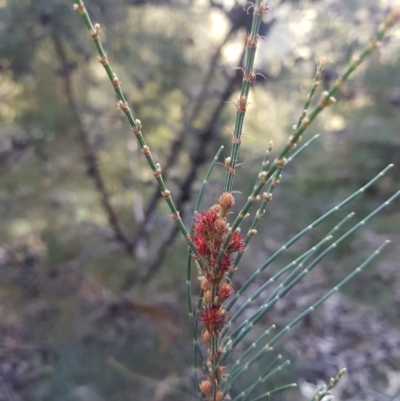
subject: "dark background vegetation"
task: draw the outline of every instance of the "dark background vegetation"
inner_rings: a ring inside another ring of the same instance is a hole
[[[154,180],[121,113],[117,110],[115,97],[79,16],[73,12],[71,0],[0,0],[0,400],[87,401],[192,400],[191,364],[192,353],[185,301],[185,246],[175,230],[165,205],[159,201]],[[228,155],[235,100],[241,76],[232,68],[239,65],[249,19],[239,3],[198,0],[87,0],[86,5],[94,20],[105,27],[101,37],[135,114],[143,122],[144,132],[155,157],[164,168],[168,184],[186,222],[190,225],[193,200],[208,164],[220,145],[225,144],[224,157]],[[386,237],[394,243],[359,277],[281,340],[278,349],[295,362],[286,376],[268,384],[264,391],[278,384],[298,380],[301,392],[291,391],[275,399],[305,399],[320,380],[327,380],[342,367],[350,369],[339,390],[340,399],[386,400],[398,391],[400,380],[400,276],[399,271],[400,209],[397,201],[326,260],[263,321],[255,335],[272,323],[282,326],[364,260]],[[365,183],[389,163],[397,164],[388,175],[350,206],[289,250],[262,279],[303,251],[352,209],[362,216],[372,211],[400,187],[400,32],[397,27],[345,86],[336,105],[326,110],[306,136],[319,132],[323,135],[286,170],[257,234],[249,247],[237,276],[236,286],[294,234]],[[269,141],[282,146],[299,115],[318,60],[325,55],[329,60],[321,86],[328,87],[352,55],[366,43],[393,1],[352,0],[278,1],[273,1],[271,19],[261,27],[266,40],[260,43],[256,65],[268,79],[257,79],[251,93],[240,160],[245,166],[237,171],[235,188],[239,205],[247,197]],[[224,169],[218,165],[205,193],[204,208],[214,204],[221,191]],[[234,394],[261,369],[258,364],[233,390]]]

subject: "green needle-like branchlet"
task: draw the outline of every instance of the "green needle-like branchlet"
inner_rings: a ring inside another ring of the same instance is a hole
[[[283,355],[277,355],[267,367],[264,371],[258,378],[255,383],[254,383],[235,397],[232,401],[234,401],[245,400],[254,388],[255,384],[258,384],[265,375],[271,374],[276,369],[272,369],[281,361]],[[226,388],[229,388],[231,384],[232,383],[228,380]]]
[[[378,180],[386,174],[388,170],[392,168],[394,164],[390,164],[370,181],[343,201],[331,209],[300,232],[280,248],[261,266],[260,266],[237,292],[229,303],[226,309],[228,311],[231,309],[238,299],[249,286],[259,275],[262,272],[277,258],[285,251],[302,237],[333,214],[340,210],[358,196],[365,192],[365,190],[373,185]]]
[[[248,347],[231,367],[231,373],[234,374],[236,369],[243,365],[244,360],[252,351],[256,350],[261,341],[265,339],[272,331],[276,329],[276,325],[273,325],[265,331]]]
[[[354,216],[354,213],[350,213],[341,221],[319,242],[306,252],[304,253],[285,267],[281,269],[255,292],[251,296],[239,309],[232,317],[230,323],[233,324],[237,319],[255,299],[281,276],[281,275],[295,267],[295,268],[273,292],[267,299],[264,304],[274,297],[296,273],[298,271],[303,267],[307,260],[317,252],[325,243],[333,238],[333,234],[339,230],[348,220]],[[236,334],[250,322],[247,319],[231,333],[226,341],[232,345],[232,342]],[[223,332],[221,336],[225,334]]]
[[[228,165],[226,166],[227,170],[224,190],[227,192],[232,192],[236,164],[237,166],[239,148],[241,143],[242,130],[247,107],[250,88],[257,75],[254,69],[254,61],[258,42],[260,38],[258,34],[262,20],[263,15],[269,10],[266,0],[256,0],[254,4],[248,8],[248,12],[253,11],[252,26],[246,42],[246,48],[245,67],[243,71],[243,76],[241,89],[239,98],[236,105],[236,119],[232,139],[232,149]]]
[[[247,233],[244,241],[246,246],[247,246],[251,239],[257,232],[257,227],[261,219],[265,212],[266,206],[272,198],[270,194],[272,195],[273,189],[270,188],[265,194],[265,197],[263,193],[263,199],[256,213],[251,226]],[[298,156],[300,154],[315,140],[319,137],[319,134],[316,134],[305,143],[288,159],[288,163]],[[238,253],[233,263],[233,267],[228,276],[230,280],[231,280],[238,265],[244,253]],[[272,144],[267,151],[260,170],[260,173],[266,170],[269,155],[272,149]],[[256,182],[255,187],[259,184],[259,175]]]
[[[308,116],[303,118],[301,123],[290,138],[288,142],[283,148],[267,172],[260,173],[260,179],[259,184],[252,192],[247,201],[238,214],[231,227],[230,232],[227,236],[221,248],[216,265],[220,263],[233,234],[240,225],[254,203],[257,197],[262,190],[266,182],[276,173],[278,169],[284,167],[287,162],[287,157],[292,149],[297,145],[308,126],[312,123],[322,110],[336,102],[334,96],[339,90],[347,79],[372,52],[394,24],[400,19],[400,12],[396,9],[391,12],[386,20],[375,34],[370,40],[369,44],[362,50],[359,56],[353,58],[344,72],[331,86],[328,91],[323,92],[320,100],[318,104]],[[230,191],[233,180],[233,174],[231,180],[227,179],[225,189]],[[232,152],[231,161],[233,164],[237,155]]]
[[[290,383],[292,384],[285,385],[275,389],[267,392],[251,400],[252,401],[260,401],[266,398],[272,397],[271,396],[287,390],[290,389],[298,387],[296,383]]]
[[[113,71],[99,38],[101,28],[99,24],[93,25],[82,0],[74,0],[74,9],[80,13],[94,43],[99,56],[99,61],[103,66],[108,76],[115,91],[118,101],[118,106],[127,118],[140,147],[151,169],[156,180],[162,195],[169,207],[172,213],[172,217],[175,221],[180,231],[187,242],[188,246],[200,265],[203,267],[204,263],[199,255],[183,222],[172,198],[171,192],[167,188],[162,176],[162,170],[160,165],[154,161],[150,149],[146,143],[141,130],[142,126],[140,120],[135,119],[123,94],[119,80],[117,76]]]
[[[320,401],[326,396],[331,394],[331,390],[335,387],[345,374],[346,372],[346,368],[342,368],[338,373],[335,377],[336,378],[331,378],[328,385],[323,385],[323,387],[316,393],[314,397],[313,397],[308,401]]]
[[[231,378],[232,381],[235,380],[245,372],[252,365],[262,357],[270,351],[270,347],[272,346],[286,333],[306,316],[314,310],[324,302],[331,296],[335,293],[339,291],[342,286],[344,285],[356,275],[362,271],[375,257],[379,255],[384,248],[388,245],[389,241],[385,241],[377,250],[349,275],[311,306],[301,313],[279,332],[253,357],[240,368]]]
[[[254,383],[232,400],[233,401],[237,401],[241,400],[245,401],[251,394],[259,384],[264,383],[269,379],[276,374],[281,372],[290,365],[290,361],[286,361],[274,369],[271,368],[283,357],[279,354],[267,368],[264,372]],[[233,376],[228,383],[227,390],[232,383],[234,379],[233,380]]]
[[[296,285],[329,253],[335,249],[338,245],[363,226],[383,209],[389,205],[395,199],[400,196],[400,191],[399,191],[393,195],[393,196],[367,216],[352,228],[349,230],[334,242],[311,263],[295,278],[288,284],[282,288],[278,287],[279,290],[273,298],[269,297],[250,318],[246,319],[245,324],[241,332],[236,337],[234,341],[229,344],[228,352],[236,346],[245,336],[275,304],[281,299]],[[220,363],[224,363],[226,356],[221,358]]]
[[[192,332],[195,386],[199,397],[211,401],[220,401],[227,396],[232,384],[258,360],[273,350],[272,346],[288,331],[366,267],[382,250],[388,243],[383,244],[361,265],[315,303],[301,313],[259,349],[259,345],[275,328],[274,324],[260,335],[242,354],[226,373],[222,365],[234,349],[269,310],[309,273],[316,265],[342,242],[367,222],[400,195],[400,191],[328,246],[324,246],[352,215],[347,216],[315,245],[293,261],[281,269],[248,298],[228,322],[228,313],[239,298],[261,273],[287,249],[323,221],[346,205],[372,185],[390,169],[390,165],[368,183],[308,226],[284,245],[257,269],[232,298],[227,307],[223,306],[224,301],[230,297],[233,290],[229,283],[246,247],[257,231],[257,227],[276,186],[279,182],[284,167],[307,147],[317,136],[312,138],[295,151],[302,135],[323,109],[336,102],[334,96],[351,74],[371,53],[389,30],[400,17],[399,9],[393,10],[389,16],[359,55],[351,61],[345,71],[321,97],[314,110],[308,111],[320,81],[325,61],[319,64],[300,117],[292,129],[293,133],[272,164],[268,167],[268,159],[272,149],[272,144],[266,153],[252,191],[246,202],[230,227],[226,225],[226,208],[221,207],[218,218],[224,232],[210,257],[207,252],[201,251],[202,243],[195,236],[195,242],[204,258],[202,259],[192,240],[193,235],[201,230],[194,230],[194,224],[200,220],[198,213],[206,184],[222,151],[222,146],[211,163],[201,187],[195,206],[191,231],[187,231],[163,178],[161,166],[155,162],[143,135],[141,122],[134,117],[121,89],[120,81],[112,69],[106,54],[99,39],[101,29],[99,24],[93,25],[82,0],[73,0],[75,10],[79,12],[93,41],[102,64],[116,94],[119,109],[123,112],[152,171],[161,193],[172,212],[172,216],[188,245],[186,277],[186,291],[188,314]],[[233,133],[231,154],[225,161],[226,172],[224,194],[232,197],[232,190],[250,89],[257,75],[254,63],[262,17],[268,11],[267,0],[256,0],[247,9],[253,12],[251,28],[246,40],[246,52],[241,89],[236,105],[236,115]],[[232,252],[228,250],[234,233],[240,229],[244,218],[267,185],[269,185],[241,247]],[[235,397],[232,401],[246,401],[258,386],[289,365],[289,360],[276,367],[282,356],[277,356],[272,362],[250,386]],[[191,293],[192,257],[197,261],[199,270],[204,273],[207,266],[214,274],[204,280],[198,301],[194,313]],[[231,331],[232,326],[252,303],[272,284],[287,272],[285,277],[253,314]],[[208,357],[204,356],[199,343],[199,317],[206,327],[204,339],[208,347]],[[319,401],[340,379],[343,374],[339,373],[326,387],[315,395],[314,400]],[[230,256],[238,252],[234,261],[228,260],[227,267],[216,281],[216,272],[224,256]],[[254,399],[258,401],[295,386],[290,384],[272,390]],[[198,366],[201,362],[207,379],[200,383]],[[221,290],[221,285],[228,287],[228,295]],[[203,306],[203,295],[206,301]],[[316,258],[310,263],[312,257]]]
[[[284,167],[284,166],[278,168],[274,176],[269,178],[266,184],[271,180],[269,188],[262,196],[263,200],[255,215],[253,222],[245,238],[245,244],[247,245],[253,236],[257,233],[256,228],[261,218],[264,214],[267,203],[272,200],[273,192],[276,186],[280,181],[281,177],[281,173]],[[313,82],[308,93],[307,98],[297,125],[295,129],[299,128],[304,118],[306,117],[309,106],[317,88],[320,82],[321,77],[326,61],[322,60],[318,66]],[[309,140],[288,159],[286,164],[292,160],[313,142],[313,141],[320,136],[317,134]],[[232,271],[228,277],[231,279],[237,266],[243,254],[239,253],[235,259]],[[266,164],[264,159],[263,166],[260,171],[254,188],[255,188],[259,185],[261,173],[265,172],[267,164]],[[266,155],[267,161],[272,148],[271,144],[267,151]]]

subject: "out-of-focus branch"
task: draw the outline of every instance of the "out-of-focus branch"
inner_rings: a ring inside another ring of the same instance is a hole
[[[199,134],[200,139],[195,151],[190,157],[191,163],[189,171],[180,186],[180,195],[177,201],[177,206],[180,211],[182,216],[184,212],[183,207],[186,202],[190,200],[192,187],[197,175],[199,169],[206,159],[208,145],[214,137],[215,125],[225,103],[234,92],[236,84],[240,85],[241,79],[240,71],[232,75],[223,91],[208,123]],[[217,62],[222,49],[232,34],[242,27],[247,27],[248,20],[238,21],[232,19],[238,8],[241,10],[241,15],[248,17],[246,13],[242,13],[242,7],[234,6],[229,12],[225,12],[231,23],[231,28],[224,40],[218,48],[211,60],[210,68],[203,83],[201,94],[193,109],[192,119],[200,112],[205,98],[206,98],[209,85],[212,79]],[[158,269],[175,239],[178,232],[173,226],[162,239],[154,258],[148,265],[147,269],[140,275],[142,280],[147,281]],[[140,232],[140,237],[134,237],[143,239],[148,236],[150,231],[149,226],[150,218],[155,210],[157,202],[156,198],[158,194],[154,194],[154,209],[144,221],[143,229]],[[263,35],[268,34],[274,20],[267,23],[263,23]],[[243,51],[240,61],[238,65],[242,65],[243,59],[245,54]],[[127,278],[126,285],[130,287],[132,279]],[[178,159],[175,154],[172,164]],[[183,148],[181,144],[180,150]]]
[[[104,179],[100,170],[97,155],[88,133],[83,123],[78,105],[73,88],[71,69],[71,62],[68,60],[64,46],[57,30],[53,28],[51,36],[57,57],[61,66],[61,75],[64,82],[65,92],[67,99],[74,126],[77,130],[78,136],[82,146],[88,176],[92,178],[99,194],[102,206],[108,217],[109,223],[114,231],[116,239],[121,243],[131,256],[133,252],[133,243],[127,235],[110,201],[110,197],[106,187]]]
[[[210,62],[209,68],[203,82],[201,90],[190,113],[185,119],[184,126],[172,143],[169,150],[167,159],[163,166],[164,178],[167,178],[169,172],[179,159],[179,155],[183,148],[187,137],[187,133],[191,131],[190,123],[196,119],[201,111],[207,96],[208,89],[213,77],[222,49],[227,42],[234,31],[235,30],[231,29],[216,50]],[[142,222],[137,227],[135,235],[132,242],[135,251],[139,243],[147,239],[150,232],[150,223],[155,212],[158,203],[161,199],[160,191],[156,188],[147,203]],[[205,145],[210,135],[207,135],[208,125],[199,134],[201,147]],[[220,103],[215,108],[219,110],[216,119],[221,111]],[[195,160],[191,159],[191,164],[195,163]],[[204,163],[205,158],[202,159],[200,163]],[[188,105],[190,108],[190,101]],[[222,100],[226,101],[227,99]]]
[[[241,70],[236,70],[227,83],[218,103],[215,107],[213,112],[207,124],[201,133],[199,143],[196,147],[190,158],[192,162],[189,171],[180,186],[180,193],[177,199],[177,208],[181,211],[181,215],[184,215],[183,205],[191,199],[192,193],[192,188],[197,176],[199,170],[202,164],[208,159],[207,154],[207,148],[216,135],[216,125],[220,114],[226,102],[237,88],[235,87],[241,83]],[[141,280],[146,281],[150,279],[157,271],[174,241],[178,232],[172,225],[162,240],[155,254],[156,256],[150,263],[145,271],[141,275]],[[132,283],[132,278],[127,276],[126,285],[129,287]],[[238,65],[241,65],[244,57],[244,51],[243,51]]]
[[[210,61],[210,65],[202,85],[200,93],[192,109],[184,123],[184,127],[172,143],[169,152],[168,158],[163,168],[165,178],[170,170],[179,158],[179,154],[183,149],[184,143],[187,136],[187,132],[191,130],[189,123],[196,119],[203,107],[205,99],[207,98],[208,90],[214,75],[221,52],[231,36],[242,27],[249,28],[247,27],[251,22],[251,17],[245,13],[239,5],[235,5],[230,11],[224,11],[231,24],[231,28],[223,40],[214,53]],[[141,241],[146,241],[151,231],[151,222],[158,203],[161,199],[160,193],[157,188],[151,196],[147,204],[143,220],[137,228],[133,241],[134,251]],[[214,120],[209,121],[217,121],[224,102],[228,100],[232,93],[227,94],[226,88],[221,95],[220,99],[223,103],[218,103],[215,109],[218,113],[213,113]],[[208,134],[209,128],[209,124],[199,133],[200,141],[200,146],[207,146],[207,140],[212,138]],[[206,159],[201,154],[195,159],[191,157],[191,163],[200,163],[193,169],[197,170]],[[273,20],[262,24],[264,35],[268,34],[270,28],[274,22]],[[190,199],[190,196],[184,196],[184,202]],[[182,185],[191,186],[190,184],[186,184],[187,180],[185,179]],[[186,188],[182,188],[182,193],[188,192]],[[211,6],[216,7],[216,5],[211,3]],[[264,76],[268,75],[263,72]]]

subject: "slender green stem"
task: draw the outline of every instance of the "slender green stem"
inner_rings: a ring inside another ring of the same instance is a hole
[[[216,266],[220,263],[233,234],[240,225],[255,201],[265,184],[276,172],[279,168],[284,166],[287,162],[286,158],[293,147],[298,143],[308,126],[312,123],[322,110],[336,102],[334,96],[348,78],[357,68],[372,52],[376,48],[378,43],[382,40],[388,31],[397,21],[400,17],[398,12],[394,11],[389,14],[389,16],[371,39],[368,45],[364,47],[359,56],[355,57],[349,64],[342,75],[333,83],[327,91],[323,92],[319,103],[307,117],[303,118],[301,123],[290,138],[288,142],[283,148],[274,162],[266,173],[261,173],[259,185],[254,189],[234,221],[218,255]],[[225,189],[230,189],[233,182],[233,173],[226,182]],[[238,155],[232,153],[232,160]]]
[[[127,118],[140,147],[152,171],[161,192],[172,213],[172,216],[176,223],[180,231],[187,242],[188,246],[197,259],[199,264],[203,267],[204,263],[197,251],[175,205],[170,192],[167,188],[162,176],[162,170],[160,165],[154,161],[150,149],[146,143],[141,130],[142,126],[140,120],[135,119],[122,92],[119,79],[112,69],[106,54],[99,39],[101,28],[99,24],[93,25],[82,0],[74,0],[76,10],[80,13],[94,43],[99,56],[99,61],[103,66],[111,82],[116,94],[118,101],[118,106]]]
[[[271,396],[289,389],[298,387],[296,383],[290,383],[292,384],[285,385],[275,389],[267,392],[257,397],[250,401],[260,401],[265,398],[271,397]]]
[[[331,296],[339,291],[342,286],[344,285],[356,275],[362,271],[374,258],[380,254],[390,241],[385,241],[377,250],[358,267],[343,280],[328,292],[316,302],[300,314],[294,319],[278,333],[252,358],[234,375],[232,376],[231,381],[235,380],[245,372],[252,365],[264,355],[269,352],[270,347],[274,344],[286,333],[306,316],[314,310],[324,302]]]
[[[270,197],[267,195],[271,192],[269,190],[265,197],[263,195],[263,200],[259,208],[256,213],[251,226],[246,235],[244,242],[246,246],[247,246],[253,236],[257,233],[256,229],[259,223],[262,216],[264,215],[266,207]],[[308,147],[311,143],[319,137],[319,134],[316,134],[299,148],[288,160],[289,163],[292,160]],[[228,277],[231,280],[238,265],[244,253],[238,253],[233,263],[233,269],[229,273]],[[272,149],[271,144],[270,147],[267,151],[260,170],[260,173],[264,171],[267,165],[268,158],[269,154]],[[256,182],[255,187],[259,184],[259,177]]]
[[[295,151],[292,154],[287,160],[287,163],[291,162],[294,159],[300,154],[312,143],[321,136],[319,135],[321,134],[316,134],[308,140],[300,147]]]
[[[326,64],[326,59],[322,59],[318,65],[316,71],[313,81],[313,82],[309,90],[306,101],[304,105],[303,110],[300,116],[297,124],[296,129],[299,129],[304,119],[307,115],[307,112],[313,98],[315,94],[317,88],[320,82],[323,71]]]
[[[223,151],[224,147],[225,146],[221,146],[217,152],[209,167],[205,177],[202,184],[195,204],[194,215],[194,220],[200,208],[200,203],[201,203],[205,188],[207,184],[214,167],[218,160],[222,151]]]
[[[251,317],[245,320],[248,322],[241,332],[235,339],[231,345],[231,348],[227,351],[229,352],[233,349],[265,314],[297,284],[324,258],[327,254],[335,249],[338,245],[363,226],[371,219],[398,197],[400,196],[400,190],[389,199],[344,234],[333,243],[312,262],[307,267],[307,268],[288,284],[280,290],[274,298],[267,300]],[[225,356],[221,358],[221,363],[225,361]]]
[[[337,384],[342,378],[346,372],[346,368],[342,368],[338,373],[335,378],[331,378],[328,385],[323,385],[323,387],[312,397],[310,401],[320,401],[326,396],[330,394],[330,392]]]
[[[275,366],[282,359],[282,355],[277,355],[267,367],[264,371],[264,373],[260,375],[256,382],[257,382],[266,374],[271,373],[271,371]],[[250,393],[250,387],[238,394],[232,401],[234,401],[245,400]],[[231,382],[228,381],[229,385],[228,387],[227,385],[227,389],[230,388]]]
[[[248,97],[251,85],[257,76],[253,68],[257,45],[259,38],[258,34],[262,21],[262,17],[268,10],[267,1],[263,0],[256,0],[253,7],[253,14],[251,30],[247,38],[246,47],[245,67],[243,73],[242,85],[239,98],[236,107],[236,118],[232,140],[232,148],[230,158],[227,167],[227,171],[224,190],[227,192],[231,192],[232,190],[235,172],[235,168],[237,164],[239,149],[241,142],[242,131],[247,105]]]
[[[261,217],[264,215],[266,206],[269,201],[272,200],[272,194],[277,184],[280,180],[283,167],[279,167],[273,177],[268,180],[267,183],[271,180],[270,186],[267,192],[263,194],[263,200],[255,215],[253,222],[245,238],[245,245],[247,246],[251,238],[257,233],[256,228],[257,227]],[[312,84],[308,93],[307,98],[297,125],[296,129],[298,129],[306,115],[309,106],[319,84],[323,69],[326,61],[321,61],[317,68],[317,70]],[[320,136],[317,134],[309,140],[288,159],[286,164],[292,160],[313,142],[313,141]],[[239,253],[236,257],[234,262],[232,271],[230,272],[229,277],[231,279],[234,273],[235,269],[238,265],[243,254],[244,253]],[[273,146],[271,144],[267,152],[268,157]],[[256,188],[259,183],[259,176],[254,187]],[[261,169],[259,174],[266,170],[266,163],[263,170]]]
[[[255,183],[254,186],[256,188],[259,183],[259,174],[267,170],[267,167],[269,163],[269,157],[273,148],[273,143],[271,140],[268,148],[264,156],[264,158],[261,164],[260,170]]]
[[[197,358],[199,354],[201,361],[204,361],[204,357],[200,348],[198,338],[197,331],[197,325],[195,321],[196,320],[193,314],[192,300],[191,293],[191,264],[192,256],[190,251],[188,251],[187,256],[187,270],[186,289],[186,293],[188,312],[190,325],[192,330],[193,342],[193,356],[194,374],[195,388],[197,392],[199,397],[202,397],[199,388],[199,379],[197,367],[198,362]]]
[[[292,262],[281,269],[261,286],[254,294],[243,303],[239,309],[230,320],[229,325],[222,331],[221,336],[223,338],[225,337],[229,329],[237,319],[250,304],[253,301],[264,291],[277,280],[281,276],[291,269],[297,265],[299,266],[303,266],[304,262],[313,254],[316,252],[312,249],[310,249]],[[234,338],[251,322],[247,319],[234,329],[224,341],[223,346],[225,349],[225,353],[229,352],[232,348],[232,343]]]
[[[231,319],[230,323],[233,324],[237,319],[258,296],[282,275],[293,267],[296,267],[273,292],[264,303],[266,303],[275,296],[296,273],[296,272],[300,270],[309,258],[319,250],[325,243],[333,238],[333,234],[339,230],[347,221],[356,214],[351,213],[343,219],[320,241],[310,249],[292,262],[280,270],[257,290],[239,309]],[[236,333],[239,333],[249,322],[248,318],[232,332],[226,341],[231,343]]]
[[[248,318],[244,321],[236,328],[230,334],[225,341],[224,346],[225,353],[221,358],[220,363],[222,363],[226,360],[230,353],[240,342],[252,329],[258,322],[272,307],[279,299],[280,290],[285,288],[281,283],[268,298],[262,304],[252,316]],[[291,274],[290,277],[297,271],[301,269],[310,256],[315,252],[313,251],[307,255]],[[231,369],[232,371],[240,366],[237,362],[237,360],[234,365],[232,365]]]
[[[388,170],[392,168],[394,164],[390,164],[376,176],[365,185],[357,191],[355,192],[343,201],[327,212],[322,216],[309,225],[280,248],[262,265],[258,268],[239,290],[236,293],[228,305],[226,309],[228,312],[231,309],[241,295],[258,276],[262,272],[277,258],[292,245],[302,237],[333,214],[341,209],[349,203],[355,198],[361,194],[365,192],[366,189],[370,187],[378,180],[386,174]]]
[[[327,242],[333,238],[335,233],[346,223],[353,217],[355,216],[355,212],[351,212],[336,225],[322,240],[310,249],[310,253],[304,255],[304,256],[301,260],[301,262],[277,287],[271,295],[267,298],[267,302],[272,299],[275,295],[279,293],[279,291],[285,287],[286,283],[288,283],[304,265],[308,259],[312,256]]]
[[[258,385],[265,382],[274,375],[281,372],[284,369],[290,365],[290,361],[288,360],[283,363],[274,369],[272,371],[271,369],[276,363],[279,359],[283,358],[279,354],[272,363],[268,367],[265,372],[261,375],[259,377],[256,381],[232,400],[233,401],[237,401],[241,400],[245,401]],[[234,379],[231,380],[226,391],[229,389]]]
[[[253,351],[256,350],[257,347],[262,340],[269,335],[271,331],[276,329],[276,326],[273,324],[270,328],[265,331],[247,348],[237,360],[234,365],[231,366],[231,374],[235,374],[235,369],[238,369],[243,364],[243,360]]]

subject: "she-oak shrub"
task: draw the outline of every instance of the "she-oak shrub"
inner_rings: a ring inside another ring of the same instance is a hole
[[[272,150],[272,143],[267,151],[252,191],[247,200],[233,221],[229,222],[227,216],[235,201],[233,186],[250,88],[258,75],[254,63],[262,17],[270,11],[266,0],[257,0],[246,5],[246,11],[252,13],[252,25],[246,39],[246,51],[241,89],[236,105],[236,117],[232,138],[231,155],[225,158],[226,177],[223,192],[218,201],[207,210],[198,212],[205,186],[215,164],[223,149],[219,149],[210,166],[196,202],[191,230],[186,228],[175,205],[173,198],[164,181],[160,164],[155,162],[143,136],[141,121],[134,117],[122,92],[119,79],[113,71],[99,38],[101,29],[99,24],[93,25],[82,1],[75,0],[74,9],[80,13],[98,52],[100,62],[106,71],[117,96],[119,108],[125,115],[156,180],[162,195],[171,210],[173,218],[188,245],[187,268],[187,301],[194,343],[194,370],[195,388],[200,399],[219,401],[231,399],[230,390],[232,383],[262,357],[273,350],[272,346],[297,323],[338,290],[355,275],[364,269],[387,245],[387,240],[367,259],[341,282],[298,316],[265,344],[265,339],[275,328],[274,324],[267,330],[230,366],[227,360],[230,353],[260,319],[330,252],[400,195],[400,190],[384,203],[328,246],[336,231],[355,214],[347,216],[316,244],[278,272],[245,301],[233,316],[229,312],[241,295],[258,276],[264,270],[289,247],[332,214],[339,210],[372,185],[393,166],[387,167],[368,183],[311,224],[280,248],[252,274],[239,290],[235,290],[232,279],[247,245],[253,236],[257,233],[256,229],[276,186],[280,182],[285,166],[317,137],[312,138],[296,150],[305,131],[322,110],[336,102],[334,96],[351,74],[372,52],[390,29],[400,18],[400,8],[392,9],[387,18],[359,55],[353,58],[344,72],[321,96],[316,106],[309,112],[309,108],[321,78],[325,64],[324,60],[319,64],[298,122],[292,129],[293,133],[270,165],[268,159]],[[249,387],[233,397],[234,401],[247,400],[256,388],[289,365],[289,361],[282,362],[279,354]],[[234,325],[249,305],[276,280],[286,273],[286,277],[271,293],[258,309],[238,325]],[[201,289],[195,312],[192,305],[191,280],[192,259],[197,266]],[[260,195],[262,199],[246,237],[240,233],[242,222]],[[344,374],[344,369],[312,398],[318,401],[326,396]],[[252,400],[260,400],[295,386],[294,383],[273,389]],[[208,350],[205,356],[199,343],[199,323],[204,327],[200,337]]]

